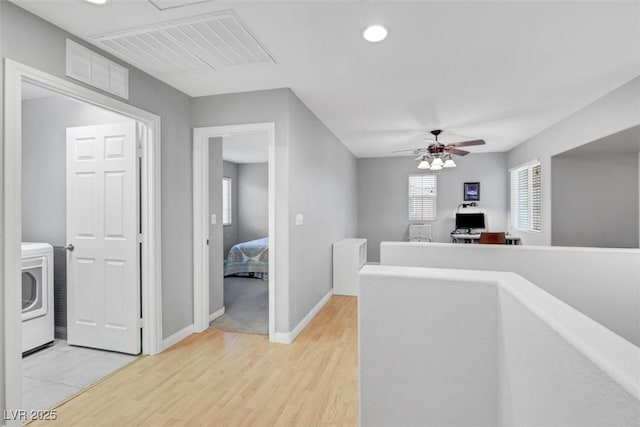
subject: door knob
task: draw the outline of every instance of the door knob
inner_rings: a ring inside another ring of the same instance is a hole
[[[70,252],[71,252],[75,249],[73,244],[66,244],[68,245],[64,246],[64,249]]]

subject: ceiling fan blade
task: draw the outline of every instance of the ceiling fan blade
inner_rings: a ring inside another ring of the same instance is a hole
[[[472,140],[460,142],[456,143],[448,144],[448,146],[455,147],[461,147],[479,145],[484,145],[485,141],[481,139],[477,140]]]
[[[444,151],[450,154],[458,155],[460,156],[464,156],[470,153],[470,152],[465,150],[461,150],[454,148],[450,146],[448,146],[444,148]]]
[[[424,158],[424,154],[421,154],[414,159],[415,161],[420,160],[422,160]]]

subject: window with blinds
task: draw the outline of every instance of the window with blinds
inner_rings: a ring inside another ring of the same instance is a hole
[[[223,177],[222,184],[222,219],[223,225],[231,225],[232,221],[232,178]]]
[[[536,162],[511,170],[511,208],[512,226],[517,230],[533,232],[541,232],[541,168],[540,163]]]
[[[426,174],[410,174],[408,178],[408,208],[410,221],[435,221],[437,214],[437,175],[425,173]]]

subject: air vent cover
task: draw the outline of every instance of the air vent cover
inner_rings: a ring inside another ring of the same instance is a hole
[[[212,0],[149,0],[150,3],[160,10],[174,9],[174,8],[187,6],[199,3],[204,3]]]
[[[121,97],[128,99],[129,87],[128,78],[129,70],[67,38],[66,43],[66,75],[73,78]]]
[[[164,73],[219,70],[227,67],[263,63],[277,63],[274,59],[234,12],[229,10],[207,15],[109,34],[90,37],[103,49],[144,70],[153,70]]]

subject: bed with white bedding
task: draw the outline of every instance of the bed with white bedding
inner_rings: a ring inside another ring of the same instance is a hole
[[[241,243],[235,245],[230,249],[224,264],[224,277],[234,275],[240,276],[255,277],[268,281],[268,237]]]

